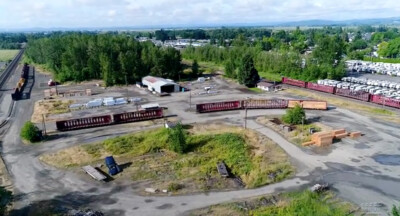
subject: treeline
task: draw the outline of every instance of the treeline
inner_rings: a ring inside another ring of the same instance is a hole
[[[270,41],[272,38],[265,38],[261,41],[252,42],[246,41],[240,36],[232,42],[237,46],[229,47],[218,47],[210,45],[203,47],[189,47],[184,50],[182,56],[187,59],[195,59],[199,61],[213,62],[225,66],[225,75],[232,78],[238,78],[241,74],[241,64],[245,54],[251,54],[256,70],[264,74],[272,74],[276,77],[283,76],[310,81],[327,78],[332,79],[339,79],[345,75],[345,68],[342,60],[342,56],[345,51],[345,43],[341,36],[326,36],[315,38],[316,47],[310,56],[302,54],[302,49],[297,49],[294,44],[290,45],[282,39],[278,40],[269,47],[268,51],[261,45],[263,41]]]
[[[27,41],[26,35],[21,33],[0,33],[0,49],[20,49],[21,47],[21,43],[23,43]]]
[[[166,78],[177,79],[182,72],[181,57],[180,52],[172,48],[161,48],[154,45],[150,42],[140,43],[133,38],[127,35],[101,34],[69,33],[71,34],[56,34],[49,37],[34,39],[29,39],[26,54],[27,59],[37,64],[44,65],[53,72],[57,80],[62,82],[69,81],[81,81],[93,79],[103,79],[107,86],[118,84],[134,83],[149,74]]]

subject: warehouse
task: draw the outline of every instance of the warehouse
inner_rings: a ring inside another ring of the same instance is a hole
[[[150,91],[154,91],[160,94],[162,93],[166,93],[179,92],[180,88],[178,84],[177,84],[171,80],[157,77],[149,76],[147,76],[142,79],[142,84],[147,87]]]

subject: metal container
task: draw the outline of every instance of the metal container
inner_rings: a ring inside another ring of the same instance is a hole
[[[335,90],[335,87],[323,85],[316,84],[316,83],[307,82],[306,84],[306,88],[318,91],[325,92],[329,93],[334,94]]]
[[[66,131],[80,129],[109,125],[113,123],[111,115],[107,115],[105,116],[101,116],[84,118],[67,120],[63,121],[57,121],[56,124],[58,130],[61,131]]]
[[[229,101],[227,102],[221,102],[211,103],[197,104],[196,107],[197,112],[201,113],[212,112],[221,111],[234,110],[241,109],[241,102],[239,101]]]
[[[286,84],[300,87],[305,88],[306,86],[306,82],[299,80],[292,79],[285,77],[282,78],[282,83]]]
[[[371,95],[371,99],[370,102],[383,105],[383,106],[387,106],[391,107],[400,108],[400,100],[389,98],[383,96],[377,95]]]
[[[288,104],[288,101],[286,100],[280,99],[277,99],[273,100],[246,100],[242,101],[242,106],[243,108],[252,109],[282,109],[287,108]]]
[[[163,116],[163,109],[161,108],[156,108],[158,109],[146,110],[134,112],[123,113],[119,114],[115,114],[113,115],[114,121],[116,124],[133,122],[149,120],[154,119],[162,118]]]
[[[338,95],[355,99],[365,101],[369,102],[370,94],[362,91],[354,91],[347,89],[343,89],[337,88],[335,94]]]
[[[302,108],[306,109],[317,110],[327,110],[327,102],[325,101],[321,101],[303,100],[289,100],[288,105],[289,108],[294,108],[298,103]]]

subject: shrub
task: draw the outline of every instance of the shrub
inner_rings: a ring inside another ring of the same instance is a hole
[[[175,192],[183,188],[183,185],[176,183],[170,183],[168,186],[168,191]]]
[[[35,126],[32,122],[28,121],[23,126],[21,130],[21,136],[22,138],[31,142],[36,142],[40,141],[41,137],[40,131],[38,127]]]
[[[285,123],[289,124],[293,124],[297,125],[298,124],[302,124],[303,120],[307,117],[306,116],[304,109],[298,104],[296,104],[296,106],[294,108],[290,109],[287,110],[285,115],[284,115],[282,119]]]
[[[176,127],[170,129],[168,135],[169,144],[169,148],[170,150],[180,154],[184,153],[187,147],[186,142],[186,135],[184,130],[181,124],[177,124]]]
[[[12,192],[11,192],[7,190],[3,187],[0,187],[0,215],[4,215],[7,209],[7,207],[11,205],[13,199]]]

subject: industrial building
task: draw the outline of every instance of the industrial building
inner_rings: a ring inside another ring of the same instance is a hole
[[[180,90],[180,86],[174,82],[173,81],[173,80],[156,77],[151,76],[147,76],[143,78],[142,77],[142,82],[143,86],[146,86],[150,91],[154,91],[160,94],[165,93],[179,92]]]

